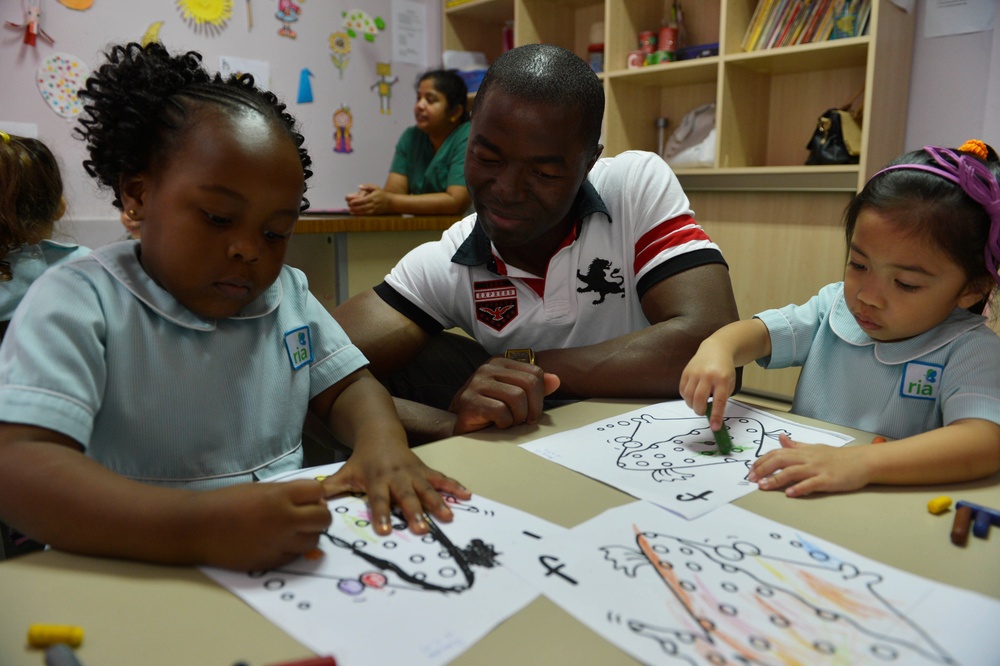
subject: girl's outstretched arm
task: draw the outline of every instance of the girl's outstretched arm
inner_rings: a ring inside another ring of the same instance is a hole
[[[5,423],[0,424],[0,518],[34,539],[69,552],[169,564],[212,565],[244,570],[265,569],[283,564],[314,548],[331,520],[321,484],[314,481],[266,484],[248,483],[217,490],[201,491],[162,488],[126,479],[85,456],[78,443],[58,433],[38,427]]]
[[[938,484],[968,481],[990,476],[1000,470],[1000,425],[980,419],[964,419],[931,431],[891,442],[841,448],[817,444],[798,443],[785,436],[781,436],[782,449],[769,452],[758,459],[750,469],[749,480],[768,490],[784,488],[789,497],[809,495],[814,492],[834,492],[855,490],[871,484],[902,485]]]
[[[339,440],[353,449],[352,454],[341,470],[324,480],[327,497],[348,492],[366,493],[375,531],[383,535],[391,533],[391,506],[398,505],[412,532],[419,534],[429,531],[424,515],[429,513],[439,520],[449,522],[453,517],[440,492],[450,493],[463,500],[472,496],[460,483],[426,466],[409,448],[405,432],[398,418],[394,404],[389,394],[366,368],[355,372],[317,396],[310,404],[310,408],[323,419]]]
[[[736,369],[771,353],[770,336],[764,323],[758,319],[749,319],[731,323],[721,328],[704,340],[682,373],[679,384],[679,393],[689,407],[698,414],[705,414],[708,400],[712,398],[713,406],[710,427],[715,432],[722,427],[726,403],[736,386]]]

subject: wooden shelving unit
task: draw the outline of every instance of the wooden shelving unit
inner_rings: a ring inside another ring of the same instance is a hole
[[[808,298],[826,283],[842,279],[845,246],[841,226],[843,209],[867,178],[903,150],[909,92],[914,17],[886,0],[874,0],[868,35],[744,53],[739,47],[757,0],[687,0],[683,6],[688,45],[719,42],[719,56],[626,69],[626,55],[637,47],[638,32],[657,29],[671,3],[646,0],[472,0],[443,10],[443,48],[484,51],[491,60],[502,52],[501,30],[506,21],[513,20],[515,44],[544,42],[562,45],[586,59],[591,24],[604,21],[604,84],[607,101],[604,128],[605,156],[631,149],[658,151],[656,118],[669,119],[668,134],[691,108],[709,102],[716,102],[717,147],[713,167],[677,169],[676,173],[689,194],[698,219],[721,246],[729,262],[742,316]],[[863,86],[862,154],[858,165],[805,167],[806,145],[819,115],[827,109],[844,104]],[[787,398],[793,390],[798,371],[766,372],[748,367],[744,386],[764,394]]]

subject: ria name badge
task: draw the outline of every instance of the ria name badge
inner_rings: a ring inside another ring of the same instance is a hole
[[[930,400],[935,400],[940,390],[941,381],[943,374],[943,366],[935,364],[916,362],[907,362],[903,369],[900,393],[900,397]]]
[[[284,334],[285,345],[287,350],[292,368],[296,370],[310,363],[313,359],[310,331],[307,325]]]

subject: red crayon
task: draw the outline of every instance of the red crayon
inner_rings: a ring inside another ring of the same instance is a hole
[[[965,546],[967,542],[973,512],[970,506],[959,506],[956,511],[954,522],[951,534],[951,540],[953,544],[960,546]]]

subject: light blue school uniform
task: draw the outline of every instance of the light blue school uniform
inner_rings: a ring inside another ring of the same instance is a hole
[[[7,263],[11,279],[7,281],[0,281],[0,321],[10,321],[14,311],[33,282],[48,268],[85,256],[91,251],[87,248],[71,244],[64,244],[49,240],[45,240],[35,245],[25,245],[10,251],[1,260]]]
[[[63,433],[80,443],[89,457],[122,476],[155,484],[193,488],[214,488],[270,476],[302,466],[301,434],[308,401],[368,362],[331,316],[309,292],[304,274],[284,266],[276,283],[232,318],[208,321],[190,312],[148,277],[138,261],[138,242],[127,241],[102,247],[84,259],[49,270],[29,289],[0,349],[0,420],[34,425]]]
[[[896,342],[876,342],[862,330],[847,307],[841,282],[828,285],[804,305],[791,305],[755,315],[767,326],[771,339],[772,355],[756,361],[764,368],[803,367],[790,410],[794,413],[898,439],[935,429],[968,417],[1000,424],[1000,338],[986,326],[986,318],[957,308],[937,327],[913,338]]]

